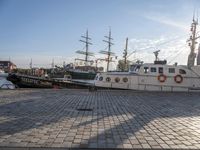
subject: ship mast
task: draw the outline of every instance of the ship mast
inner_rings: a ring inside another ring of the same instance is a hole
[[[197,65],[200,65],[200,43],[198,49],[197,61]]]
[[[79,50],[75,52],[81,54],[85,55],[85,60],[81,59],[76,59],[79,60],[85,61],[85,66],[89,65],[86,63],[91,61],[88,60],[89,55],[90,56],[93,56],[94,54],[90,52],[89,51],[89,45],[93,45],[92,44],[90,41],[91,39],[88,34],[88,30],[86,30],[86,35],[84,36],[80,36],[84,39],[82,41],[82,39],[78,41],[85,43],[85,46],[86,50],[85,51],[81,51]]]
[[[127,61],[127,56],[128,52],[127,54],[128,46],[128,38],[126,38],[126,42],[125,47],[123,54],[124,62],[124,67],[122,71],[128,70],[126,69],[128,68]]]
[[[109,70],[109,65],[111,61],[111,55],[116,55],[112,52],[111,51],[111,46],[114,45],[114,44],[110,41],[114,39],[111,37],[111,29],[109,29],[109,35],[107,36],[103,36],[107,39],[102,41],[105,42],[108,44],[108,51],[100,51],[101,54],[106,54],[107,56],[107,60],[106,58],[107,64],[107,73]]]
[[[123,55],[124,53],[123,58],[124,56],[124,63],[126,67],[127,61],[127,56],[128,42],[128,38],[126,38],[126,43],[124,51]]]
[[[191,34],[189,41],[188,39],[189,44],[188,44],[190,47],[190,53],[188,57],[188,61],[187,65],[189,69],[190,68],[194,66],[194,62],[195,62],[196,55],[195,51],[197,42],[195,41],[200,37],[198,36],[197,38],[197,31],[196,31],[198,23],[198,20],[195,20],[193,15],[193,21],[191,25],[191,29],[192,35]]]

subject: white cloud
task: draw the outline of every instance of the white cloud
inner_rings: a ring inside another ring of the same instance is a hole
[[[26,56],[22,55],[16,55],[18,56],[10,57],[11,61],[17,65],[17,67],[22,68],[29,68],[30,66],[30,62],[32,57],[32,61],[33,67],[42,67],[47,68],[51,67],[52,61],[54,58],[54,64],[60,66],[62,66],[64,61],[67,63],[65,64],[72,62],[74,62],[75,57],[67,57],[59,56],[37,55]],[[5,60],[7,59],[6,57]],[[1,59],[3,59],[2,57]]]
[[[159,57],[161,59],[167,59],[170,64],[177,62],[184,65],[187,63],[187,58],[190,50],[186,42],[187,36],[183,37],[178,36],[174,37],[170,37],[162,36],[158,38],[133,38],[129,40],[129,48],[128,53],[130,54],[131,52],[136,50],[136,53],[133,53],[129,58],[129,60],[134,60],[139,59],[145,62],[146,63],[151,63],[153,62],[155,58],[153,52],[156,50],[161,50]],[[51,67],[52,59],[54,59],[54,64],[57,65],[62,66],[63,62],[69,63],[73,63],[76,57],[77,58],[84,58],[84,56],[79,55],[75,55],[71,57],[58,56],[48,55],[37,55],[27,56],[18,54],[20,55],[13,57],[11,55],[11,61],[13,61],[19,67],[28,68],[30,63],[31,57],[32,59],[34,68],[35,67],[44,67],[46,68]],[[113,70],[117,65],[118,60],[123,58],[122,57],[122,52],[119,54],[115,54],[119,56],[117,60],[115,59],[114,58],[115,62],[110,63],[110,69]],[[90,59],[95,59],[100,58],[104,59],[107,57],[104,55],[98,54],[93,58]],[[100,62],[99,60],[98,66],[102,66],[106,69],[106,62],[104,61]]]
[[[63,65],[63,62],[65,62],[65,64],[72,63],[74,63],[76,58],[83,59],[84,59],[84,55],[75,55],[70,57],[66,57],[58,55],[59,56],[45,55],[30,55],[32,56],[20,55],[19,53],[19,55],[12,57],[12,56],[10,57],[11,61],[17,65],[17,67],[22,68],[29,68],[30,66],[31,59],[32,57],[32,61],[33,67],[36,67],[41,68],[39,67],[50,68],[52,65],[52,60],[54,60],[54,65],[61,66]],[[107,57],[104,55],[98,54],[94,56],[96,57],[91,57],[88,59],[93,60],[94,60],[98,58],[104,59]],[[105,70],[106,68],[106,62],[104,61],[98,61],[98,67],[104,67]],[[111,62],[110,64],[110,68],[111,70],[115,69],[116,65],[115,65],[117,61],[115,63]],[[6,57],[1,57],[1,60],[8,60],[8,58]],[[95,65],[94,63],[93,65]]]
[[[155,57],[153,53],[153,52],[157,50],[161,50],[159,56],[160,59],[167,59],[168,63],[171,64],[178,62],[179,64],[186,65],[189,52],[190,51],[185,38],[181,37],[182,38],[172,37],[164,37],[163,35],[163,37],[151,39],[131,39],[129,43],[129,49],[134,50],[136,50],[136,52],[132,54],[129,58],[130,60],[134,60],[139,59],[145,62],[146,63],[151,63],[154,61]]]
[[[159,23],[164,24],[169,26],[178,28],[186,32],[188,31],[188,24],[186,24],[182,22],[180,22],[176,20],[174,20],[170,18],[168,18],[163,15],[161,16],[157,14],[151,15],[145,14],[147,15],[142,16],[145,18]]]

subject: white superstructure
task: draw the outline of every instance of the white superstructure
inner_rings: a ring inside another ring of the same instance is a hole
[[[144,64],[142,65],[135,65],[133,68],[135,69],[131,72],[113,72],[101,73],[97,74],[95,81],[95,86],[100,87],[114,88],[127,89],[139,90],[154,91],[196,91],[200,90],[200,66],[195,66],[190,69],[187,68],[189,67],[183,66],[164,65],[160,64]]]
[[[176,65],[167,65],[167,61],[161,61],[157,60],[157,53],[155,62],[151,64],[136,64],[131,66],[131,70],[128,72],[106,72],[97,74],[95,80],[95,86],[98,87],[112,88],[125,89],[139,90],[152,91],[200,91],[200,65],[194,65],[195,60],[196,56],[195,51],[195,46],[197,43],[196,41],[199,37],[196,36],[197,32],[196,31],[196,27],[198,22],[193,19],[193,22],[191,28],[192,35],[191,35],[189,40],[188,40],[191,51],[188,57],[188,66]]]

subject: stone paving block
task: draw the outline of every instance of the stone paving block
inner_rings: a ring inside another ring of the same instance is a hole
[[[73,90],[69,89],[55,91],[53,90],[39,90],[21,90],[16,96],[16,91],[2,91],[0,97],[0,146],[18,146],[23,145],[31,147],[38,147],[73,148],[159,148],[170,148],[174,149],[181,148],[187,149],[200,148],[199,142],[200,140],[200,93],[169,93],[149,92],[117,91],[108,91],[100,90],[96,92],[90,92],[83,90]],[[76,108],[92,108],[92,111],[80,111]],[[1,96],[5,94],[6,92],[6,96]]]
[[[128,149],[132,148],[132,145],[130,144],[123,144],[123,148],[127,148]]]
[[[98,144],[96,143],[89,143],[88,148],[97,148],[98,147]],[[99,146],[100,147],[104,145],[102,144],[100,145]]]
[[[147,149],[151,148],[152,147],[148,144],[141,144],[142,148]]]
[[[187,146],[191,146],[193,144],[189,141],[183,141],[181,142]]]

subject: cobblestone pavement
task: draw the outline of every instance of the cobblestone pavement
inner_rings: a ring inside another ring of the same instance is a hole
[[[9,146],[10,147],[51,147],[74,148],[183,148],[200,149],[200,93],[161,93],[153,92],[149,93],[145,92],[99,90],[96,92],[90,92],[87,90],[57,90],[53,89],[45,90],[37,90],[24,90],[0,91],[0,148]]]

